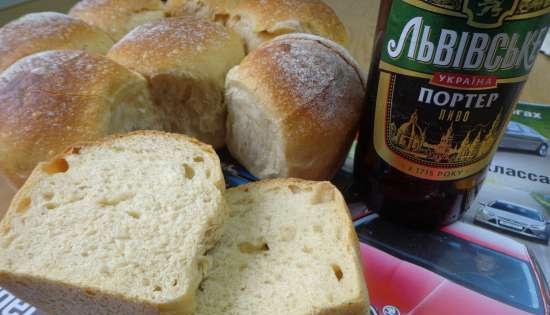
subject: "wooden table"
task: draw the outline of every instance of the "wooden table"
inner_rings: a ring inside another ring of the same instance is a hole
[[[379,2],[379,0],[325,0],[336,12],[340,17],[348,29],[350,36],[349,48],[354,56],[363,67],[367,70],[370,62],[370,56],[372,48],[372,41],[376,24]],[[529,81],[520,100],[529,102],[550,104],[550,92],[548,92],[548,83],[550,80],[550,57],[541,54],[538,59]],[[7,207],[14,193],[13,189],[8,186],[4,180],[0,179],[0,218]],[[12,14],[14,19],[18,15],[24,12],[21,7],[16,10],[5,13]],[[69,3],[75,0],[62,0],[63,6],[68,7]],[[30,5],[23,9],[30,10],[36,8]],[[46,1],[39,1],[40,5],[52,2]],[[2,14],[0,11],[0,22],[2,19]]]

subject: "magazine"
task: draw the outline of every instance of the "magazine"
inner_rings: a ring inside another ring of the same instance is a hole
[[[550,218],[550,155],[549,150],[550,140],[550,105],[519,103],[514,113],[491,165],[490,165],[485,183],[474,203],[463,219],[466,222],[473,223],[513,238],[525,244],[537,258],[545,275],[550,277],[550,248],[547,243],[550,235],[550,228],[547,223]]]
[[[34,307],[16,297],[12,294],[6,290],[0,287],[0,314],[11,315],[46,315],[39,311]]]

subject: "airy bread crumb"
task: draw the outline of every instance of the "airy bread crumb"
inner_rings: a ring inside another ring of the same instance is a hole
[[[256,183],[228,190],[226,196],[230,212],[220,244],[212,250],[213,265],[207,277],[201,285],[198,295],[197,315],[243,315],[258,314],[313,315],[328,314],[365,315],[368,311],[368,298],[361,266],[358,241],[345,202],[336,188],[328,182],[312,182],[290,179],[282,179]]]
[[[47,312],[56,315],[82,314],[99,315],[189,314],[193,312],[195,292],[206,271],[209,261],[205,254],[219,238],[226,215],[226,209],[222,194],[224,186],[220,163],[212,148],[188,137],[157,132],[147,131],[107,139],[99,142],[76,145],[48,162],[39,164],[13,201],[6,216],[0,224],[0,285]]]

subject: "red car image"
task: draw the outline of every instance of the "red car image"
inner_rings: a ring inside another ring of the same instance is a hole
[[[405,227],[383,220],[375,214],[369,214],[355,222],[357,232],[360,240],[366,280],[368,284],[371,303],[371,314],[390,315],[484,315],[491,314],[506,315],[535,314],[546,315],[550,314],[550,300],[548,284],[535,259],[524,245],[511,239],[471,225],[459,222],[436,231],[422,231]]]

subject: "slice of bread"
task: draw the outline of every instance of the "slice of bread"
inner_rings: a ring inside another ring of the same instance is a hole
[[[213,264],[197,295],[197,315],[249,315],[253,314],[274,315],[363,315],[368,313],[368,297],[361,266],[357,237],[345,203],[339,191],[328,182],[312,182],[289,179],[259,182],[226,191],[226,198],[230,211],[230,217],[224,228],[224,234],[219,244],[212,250]]]
[[[125,315],[190,314],[194,312],[195,294],[209,261],[205,254],[219,239],[227,213],[223,197],[224,183],[219,160],[212,148],[186,136],[147,131],[108,138],[99,142],[76,145],[48,162],[39,164],[13,201],[4,220],[0,224],[0,285],[47,312],[56,315]]]

